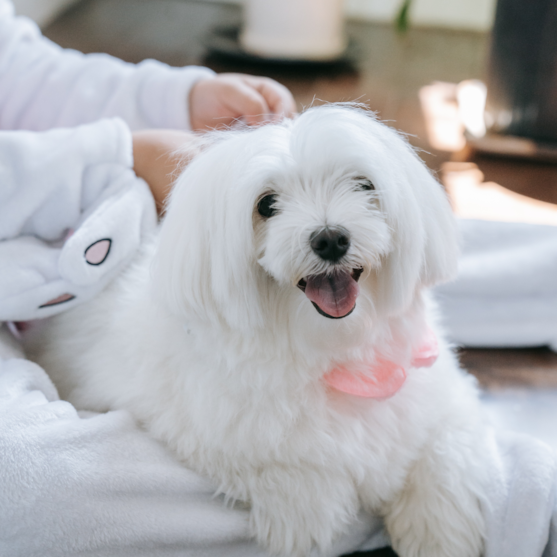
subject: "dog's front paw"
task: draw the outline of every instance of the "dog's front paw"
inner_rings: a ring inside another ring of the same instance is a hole
[[[390,505],[385,517],[385,524],[390,535],[393,547],[400,557],[480,557],[484,544],[485,520],[480,506],[486,481],[481,468],[467,449],[466,437],[461,436],[462,443],[451,446],[447,443],[437,445],[437,450],[426,451],[424,457],[415,464],[408,477],[405,487]],[[453,450],[438,450],[441,446],[453,448]]]
[[[306,471],[295,474],[278,469],[265,471],[259,479],[257,487],[251,491],[251,506],[250,525],[252,533],[259,543],[273,554],[291,557],[307,557],[314,546],[322,550],[330,548],[334,540],[355,516],[358,509],[358,498],[354,487],[348,478],[342,479],[332,477],[324,478],[322,473]]]
[[[452,517],[445,517],[439,520],[437,516],[426,517],[418,513],[399,517],[396,521],[391,520],[387,521],[393,547],[399,557],[481,557],[483,548],[482,530],[473,525],[461,523],[462,518],[457,512],[453,512]],[[451,518],[456,521],[451,523]]]

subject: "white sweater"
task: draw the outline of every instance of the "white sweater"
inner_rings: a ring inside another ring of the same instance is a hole
[[[23,129],[39,131],[59,127],[68,127],[116,116],[122,118],[132,130],[147,128],[189,129],[188,95],[193,84],[202,78],[215,75],[210,69],[198,67],[173,68],[153,60],[147,60],[136,66],[103,54],[85,54],[61,48],[42,36],[37,26],[26,18],[14,17],[12,4],[7,0],[0,0],[0,129],[7,130]]]

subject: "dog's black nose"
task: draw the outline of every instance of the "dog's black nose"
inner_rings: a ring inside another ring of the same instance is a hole
[[[334,262],[340,260],[346,253],[350,246],[349,234],[347,230],[341,227],[336,227],[332,228],[326,227],[324,229],[314,232],[310,238],[310,245],[314,252],[324,260]]]

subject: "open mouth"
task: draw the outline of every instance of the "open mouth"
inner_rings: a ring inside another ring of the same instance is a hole
[[[348,316],[354,311],[359,290],[358,281],[364,269],[358,268],[351,271],[343,270],[337,270],[330,274],[325,273],[316,275],[312,275],[305,277],[298,282],[297,287],[304,292],[319,313],[327,318],[336,319],[340,319]]]

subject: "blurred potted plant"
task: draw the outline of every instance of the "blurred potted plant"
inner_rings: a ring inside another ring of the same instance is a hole
[[[395,21],[395,26],[398,32],[403,33],[407,31],[409,24],[409,13],[412,2],[412,0],[403,0],[402,4],[397,14]]]

